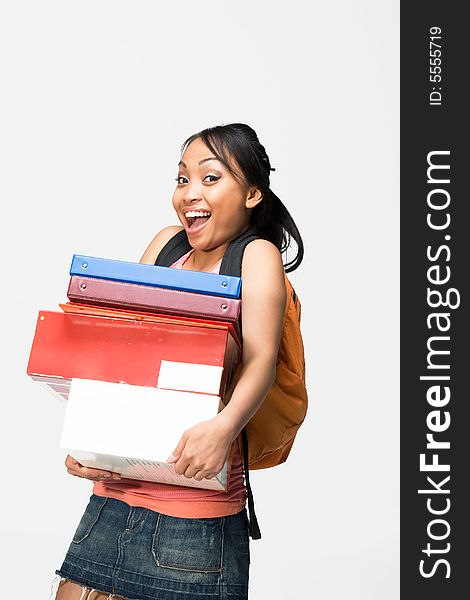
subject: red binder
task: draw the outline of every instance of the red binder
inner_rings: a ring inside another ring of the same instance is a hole
[[[123,382],[136,385],[157,387],[163,360],[166,367],[173,366],[173,373],[181,366],[181,373],[191,373],[190,365],[221,367],[217,390],[212,389],[217,378],[211,373],[211,392],[223,397],[240,357],[240,347],[230,332],[230,323],[222,327],[220,321],[216,328],[206,324],[202,326],[180,322],[173,323],[47,311],[40,311],[27,370],[28,375],[66,398],[72,378],[91,379],[112,382]],[[180,389],[177,380],[171,388],[188,390],[188,377],[182,377]],[[168,368],[164,379],[168,381]],[[205,392],[202,388],[193,391]]]
[[[182,324],[190,326],[207,327],[211,328],[228,330],[241,349],[241,336],[239,322],[232,323],[219,321],[213,321],[182,316],[177,316],[154,313],[137,312],[115,308],[103,307],[86,304],[80,304],[73,302],[63,304],[59,304],[63,311],[67,313],[80,314],[85,314],[97,316],[103,316],[135,320],[139,320],[157,322],[172,324]]]
[[[238,319],[240,312],[240,300],[234,299],[143,285],[87,277],[71,276],[67,294],[69,300],[75,302],[112,307],[119,307],[124,309],[155,312],[160,313],[234,322]]]

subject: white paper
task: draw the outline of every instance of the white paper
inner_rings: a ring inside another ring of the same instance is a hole
[[[220,391],[223,367],[219,366],[162,360],[158,376],[157,387],[161,388],[218,395]]]
[[[220,397],[211,395],[83,379],[72,379],[60,444],[61,448],[86,453],[87,459],[95,463],[86,465],[107,469],[108,467],[98,464],[98,459],[114,463],[113,469],[127,477],[140,478],[147,472],[137,465],[130,466],[129,461],[146,461],[166,464],[159,470],[164,479],[157,479],[159,469],[154,465],[150,470],[154,481],[166,481],[171,477],[166,460],[178,443],[184,431],[197,423],[213,418],[218,413]],[[193,485],[188,478],[178,479],[178,485]],[[226,482],[221,475],[224,487]],[[173,471],[172,476],[179,478]]]

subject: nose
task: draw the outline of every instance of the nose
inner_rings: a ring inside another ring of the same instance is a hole
[[[182,198],[185,204],[191,204],[192,202],[196,202],[201,200],[202,196],[201,192],[200,187],[197,182],[189,182],[184,188],[183,196]]]

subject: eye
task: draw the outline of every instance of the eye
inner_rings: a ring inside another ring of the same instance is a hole
[[[212,178],[212,180],[210,182],[218,181],[216,180],[220,179],[220,176],[219,176],[208,174],[204,179],[208,178]]]
[[[178,176],[175,180],[178,184],[182,184],[183,182],[182,183],[181,179],[187,179],[183,176]]]

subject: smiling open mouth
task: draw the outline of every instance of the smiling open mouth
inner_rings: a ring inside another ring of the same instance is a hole
[[[185,215],[186,220],[188,225],[188,231],[194,231],[198,230],[203,227],[210,218],[212,214],[208,211],[188,211]]]

